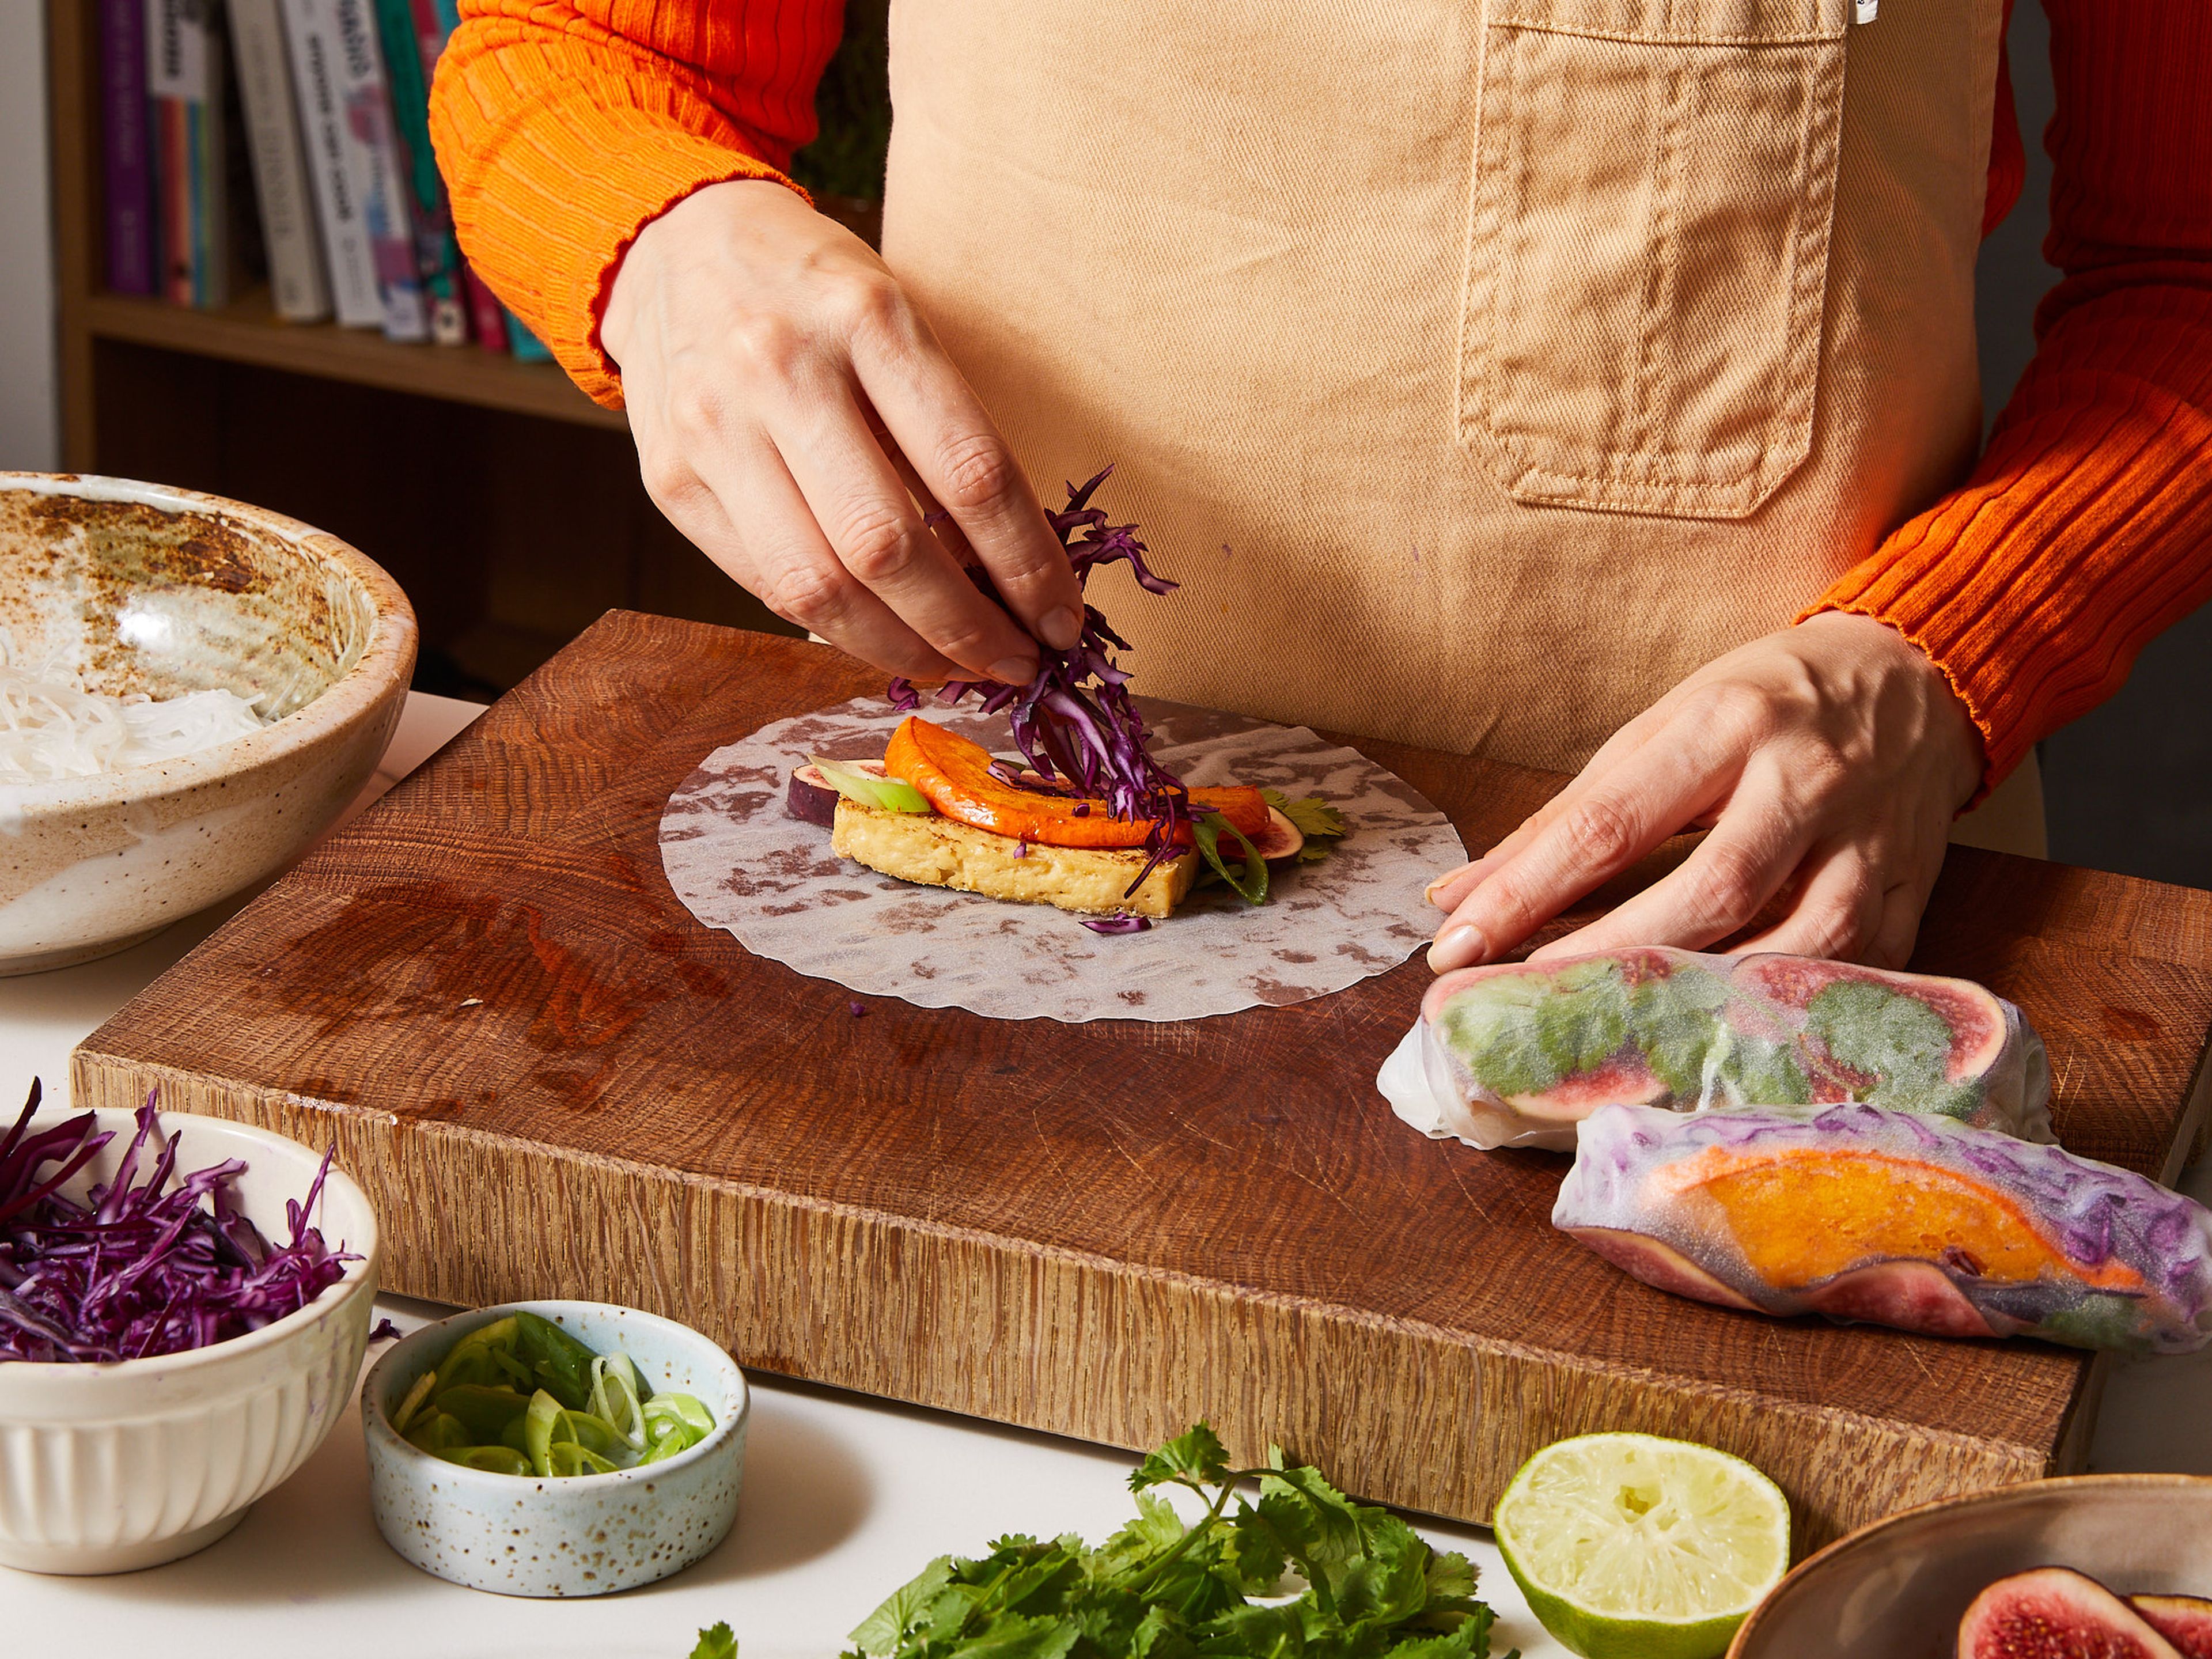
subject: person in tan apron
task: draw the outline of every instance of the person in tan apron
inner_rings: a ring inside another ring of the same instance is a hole
[[[1445,915],[1430,958],[1439,970],[1503,956],[1575,899],[1686,826],[1711,831],[1679,871],[1552,950],[1726,939],[1764,915],[1755,946],[1903,963],[1956,816],[1983,779],[1981,738],[1942,669],[1881,621],[1835,611],[1800,617],[1830,583],[1966,473],[1980,435],[1972,282],[1986,189],[2002,1],[1779,0],[1416,0],[1376,8],[1154,0],[1137,28],[1062,0],[902,0],[892,18],[893,129],[881,261],[771,181],[711,185],[647,223],[611,279],[599,343],[619,368],[648,489],[681,528],[781,614],[898,673],[1030,678],[1038,641],[1072,644],[1079,601],[1029,482],[1084,477],[1111,459],[1114,517],[1137,521],[1182,591],[1163,602],[1109,578],[1092,595],[1132,641],[1147,693],[1580,774],[1515,836],[1431,890]],[[2040,854],[2041,809],[2031,763],[1981,810],[1982,841]],[[981,601],[957,570],[971,556],[990,569],[1012,614]]]

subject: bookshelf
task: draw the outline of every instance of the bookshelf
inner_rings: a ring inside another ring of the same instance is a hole
[[[138,477],[256,501],[329,529],[383,562],[409,592],[424,627],[421,689],[482,696],[507,689],[609,606],[623,605],[781,633],[795,632],[729,581],[660,518],[641,486],[623,416],[593,404],[558,369],[467,347],[396,344],[369,331],[280,321],[264,288],[211,312],[106,291],[97,9],[87,0],[46,0],[63,463],[69,470]],[[878,222],[875,203],[817,191],[819,204],[872,241]]]

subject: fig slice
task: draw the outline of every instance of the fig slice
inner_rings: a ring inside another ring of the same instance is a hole
[[[2212,1600],[2185,1595],[2141,1595],[2127,1598],[2137,1613],[2188,1659],[2212,1659]]]
[[[809,763],[793,769],[787,791],[787,812],[791,817],[824,828],[833,828],[838,793],[816,766]],[[853,769],[878,777],[887,775],[882,760],[862,758],[840,763]]]
[[[1958,1627],[1957,1659],[2183,1659],[2175,1647],[2126,1602],[2094,1579],[2068,1568],[2052,1566],[2012,1575],[1986,1587],[1971,1605]]]
[[[1269,806],[1267,824],[1261,834],[1252,838],[1254,848],[1263,860],[1268,863],[1279,863],[1297,857],[1304,846],[1304,835],[1280,809]]]

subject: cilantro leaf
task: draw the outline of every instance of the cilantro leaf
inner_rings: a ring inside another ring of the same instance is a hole
[[[1025,1616],[1005,1613],[994,1618],[980,1631],[947,1650],[948,1659],[1063,1659],[1082,1634],[1074,1620],[1051,1615]]]
[[[1215,1486],[1226,1480],[1230,1467],[1226,1450],[1209,1424],[1202,1420],[1184,1433],[1146,1455],[1127,1479],[1133,1492],[1165,1484]]]
[[[700,1631],[690,1659],[737,1659],[738,1645],[729,1624],[725,1621]]]
[[[848,1634],[857,1651],[871,1659],[884,1659],[896,1651],[904,1635],[950,1582],[952,1571],[951,1557],[941,1555],[929,1563],[920,1574],[890,1596]],[[711,1659],[711,1656],[693,1655],[693,1659]]]
[[[1248,1595],[1271,1595],[1281,1581],[1288,1560],[1283,1541],[1258,1510],[1242,1505],[1232,1520],[1229,1556]]]

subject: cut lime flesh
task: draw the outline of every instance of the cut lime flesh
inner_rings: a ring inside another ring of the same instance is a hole
[[[1747,1462],[1708,1447],[1640,1434],[1611,1432],[1562,1441],[1536,1454],[1519,1470],[1497,1507],[1492,1522],[1502,1556],[1539,1620],[1566,1646],[1593,1659],[1708,1659],[1724,1650],[1737,1625],[1787,1571],[1790,1524],[1786,1501],[1775,1484]]]

